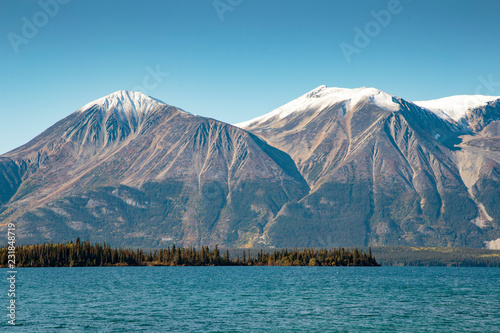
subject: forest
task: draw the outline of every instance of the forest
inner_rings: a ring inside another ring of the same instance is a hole
[[[169,247],[165,249],[146,251],[139,249],[131,249],[113,248],[106,244],[92,244],[88,241],[82,242],[78,238],[75,242],[52,244],[24,245],[15,248],[15,267],[80,267],[103,266],[379,266],[369,248],[367,254],[356,249],[339,248],[335,249],[283,249],[271,251],[250,251],[242,250],[241,255],[231,256],[227,248],[222,255],[217,245],[212,249],[206,246],[199,249],[193,248]],[[0,251],[0,267],[8,267],[8,247],[2,247]]]
[[[385,266],[438,266],[461,267],[500,267],[500,250],[494,250],[475,248],[441,247],[414,247],[392,246],[378,246],[372,248],[374,257],[375,255],[379,264]],[[362,251],[364,248],[360,248]]]

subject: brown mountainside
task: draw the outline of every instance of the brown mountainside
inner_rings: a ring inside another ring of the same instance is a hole
[[[486,96],[456,96],[445,99],[412,103],[373,88],[346,89],[321,86],[268,114],[235,126],[191,114],[140,93],[120,91],[88,104],[51,127],[30,142],[0,157],[0,225],[16,222],[20,242],[62,242],[77,238],[120,246],[159,247],[175,244],[183,246],[216,245],[230,247],[303,247],[393,245],[500,247],[500,138],[498,129],[500,121],[500,99]]]
[[[491,142],[485,143],[482,135],[476,135],[467,128],[444,120],[428,110],[372,88],[349,89],[329,88],[322,86],[295,100],[269,114],[238,125],[264,139],[270,144],[290,154],[312,191],[298,203],[287,203],[268,230],[269,237],[279,246],[335,246],[340,244],[357,245],[417,245],[482,247],[488,241],[496,239],[500,236],[498,206],[500,202],[498,176],[500,154],[494,147],[499,143],[498,137],[490,137]],[[486,199],[483,191],[489,191]]]
[[[236,127],[213,120],[193,115],[140,94],[121,91],[89,104],[53,126],[26,145],[2,156],[1,180],[3,205],[0,217],[4,224],[11,221],[17,221],[23,242],[62,241],[79,237],[125,245],[158,246],[174,243],[197,246],[217,243],[235,246],[248,246],[261,239],[265,225],[276,215],[284,203],[298,200],[308,192],[308,187],[289,157],[256,137]]]

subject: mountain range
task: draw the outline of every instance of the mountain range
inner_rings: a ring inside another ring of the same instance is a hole
[[[500,96],[454,96],[432,101],[411,102],[372,88],[344,89],[321,86],[267,114],[235,126],[212,119],[197,116],[138,92],[119,91],[90,103],[58,122],[28,143],[0,157],[0,223],[4,229],[9,222],[16,223],[19,241],[25,243],[58,242],[79,238],[121,246],[159,247],[174,244],[185,246],[217,245],[227,247],[317,247],[378,245],[500,247]]]

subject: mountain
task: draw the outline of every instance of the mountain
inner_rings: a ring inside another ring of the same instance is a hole
[[[211,119],[196,116],[137,92],[119,91],[88,104],[57,123],[28,143],[0,157],[0,222],[4,228],[8,222],[16,222],[18,242],[29,243],[70,241],[76,237],[123,246],[159,247],[174,243],[185,246],[218,245],[244,247],[265,241],[264,228],[278,213],[285,203],[296,202],[309,192],[308,186],[289,156],[240,128]]]
[[[262,138],[271,145],[289,154],[310,187],[311,192],[299,201],[285,204],[266,230],[270,242],[277,246],[404,245],[494,247],[500,236],[500,163],[500,143],[498,133],[499,98],[481,96],[457,97],[442,100],[413,103],[373,88],[346,89],[321,86],[270,113],[236,125]]]
[[[417,105],[427,109],[448,121],[457,123],[471,130],[475,133],[478,133],[491,123],[500,120],[500,96],[466,95],[458,95],[434,100],[413,102]]]
[[[78,238],[120,246],[157,248],[174,244],[184,246],[217,245],[228,247],[314,247],[382,245],[500,247],[500,98],[488,96],[457,96],[433,101],[411,102],[373,88],[344,89],[321,86],[267,114],[235,126],[212,119],[196,116],[138,92],[119,91],[92,102],[66,117],[26,144],[0,157],[0,227],[4,232],[9,222],[15,222],[18,241],[24,243],[63,242]]]

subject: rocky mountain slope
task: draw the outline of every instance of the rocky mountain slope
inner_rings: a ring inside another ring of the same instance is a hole
[[[71,240],[77,237],[119,245],[149,247],[163,246],[174,243],[190,246],[222,244],[233,247],[250,246],[263,235],[263,229],[285,203],[297,201],[309,192],[308,186],[288,155],[270,146],[255,136],[236,127],[211,119],[196,116],[139,93],[120,91],[88,104],[57,123],[27,144],[0,157],[0,220],[3,225],[12,221],[17,223],[19,241],[24,243]]]
[[[271,241],[278,246],[398,245],[466,246],[481,247],[500,238],[499,191],[500,152],[498,146],[499,99],[492,97],[469,97],[460,103],[459,98],[453,100],[454,104],[441,101],[415,104],[372,88],[346,89],[321,86],[268,114],[237,125],[261,137],[273,146],[289,154],[311,188],[311,192],[297,203],[287,203],[267,229]]]
[[[88,104],[54,125],[28,143],[0,157],[0,225],[4,230],[7,223],[16,222],[19,242],[64,242],[78,237],[119,246],[158,247],[174,244],[185,246],[216,245],[230,247],[275,247],[398,245],[500,247],[500,98],[488,96],[456,96],[434,101],[410,102],[373,88],[346,89],[321,86],[270,113],[235,126],[194,115],[140,93],[119,91]]]

